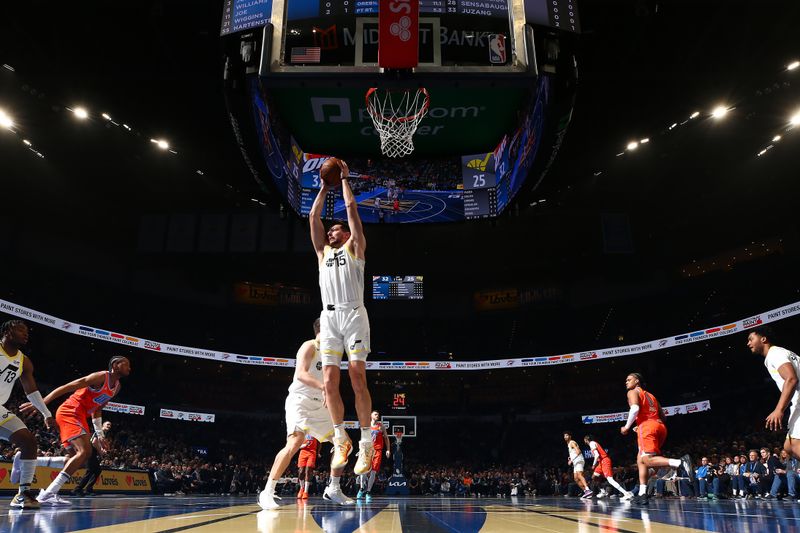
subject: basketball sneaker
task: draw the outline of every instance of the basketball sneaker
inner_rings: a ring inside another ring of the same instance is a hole
[[[349,505],[354,504],[354,501],[348,498],[342,491],[340,487],[338,487],[335,489],[331,486],[327,486],[323,493],[323,499],[336,503],[340,505]]]
[[[364,491],[361,489],[360,488],[356,496],[356,500],[360,500],[364,499]]]
[[[309,499],[309,494],[304,489],[303,493],[302,500],[306,500]]]
[[[258,503],[261,508],[265,510],[273,510],[278,508],[279,504],[275,502],[275,498],[276,499],[280,500],[280,498],[270,493],[266,490],[262,490],[259,495],[258,499]]]
[[[40,491],[36,499],[41,505],[54,506],[68,506],[73,505],[69,501],[62,498],[56,493],[49,492],[44,489],[40,489]]]
[[[581,497],[581,499],[591,499],[593,495],[594,494],[592,490],[587,488]]]
[[[21,458],[22,452],[17,450],[13,458],[12,469],[10,475],[10,482],[15,485],[19,484],[19,482],[21,471]]]
[[[623,496],[620,497],[620,501],[629,501],[633,499],[635,495],[633,494],[635,493],[628,491],[630,492],[626,492]]]
[[[601,488],[597,495],[597,498],[603,498],[607,496],[608,495],[605,489]]]
[[[22,509],[40,509],[40,504],[31,490],[27,490],[16,494],[9,504],[11,508]]]
[[[359,450],[357,454],[358,456],[354,469],[354,474],[359,475],[363,475],[370,471],[372,465],[372,461],[374,453],[374,449],[372,441],[359,441]]]
[[[352,453],[352,444],[349,438],[338,440],[334,438],[333,441],[333,451],[332,449],[333,456],[331,460],[331,469],[337,469],[344,468],[347,464],[349,455]]]
[[[371,493],[367,492],[365,496],[365,501],[366,503],[370,503],[372,501],[372,497]]]
[[[632,502],[635,505],[643,506],[647,506],[649,503],[649,499],[648,495],[644,494],[646,495],[639,495],[633,497]]]
[[[296,498],[299,499],[303,499],[305,494],[305,492],[303,488],[300,488],[297,494]]]

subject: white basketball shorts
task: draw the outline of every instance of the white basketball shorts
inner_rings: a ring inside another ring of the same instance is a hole
[[[323,404],[321,390],[319,398],[311,398],[302,394],[290,393],[287,397],[285,403],[285,412],[287,431],[288,436],[298,431],[312,436],[321,442],[329,441],[334,433],[333,423],[327,409]]]
[[[9,441],[11,435],[22,429],[27,429],[26,425],[13,413],[7,410],[4,406],[0,406],[0,439]]]
[[[320,317],[320,353],[323,366],[339,366],[343,355],[346,351],[349,361],[366,361],[370,351],[370,329],[367,311],[362,304],[351,308],[330,310],[322,310]]]

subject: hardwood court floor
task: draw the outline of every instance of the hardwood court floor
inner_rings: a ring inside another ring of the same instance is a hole
[[[303,503],[283,499],[284,505],[276,511],[262,511],[251,498],[224,497],[104,496],[92,498],[73,498],[73,507],[30,511],[10,511],[0,521],[0,532],[27,532],[58,533],[72,531],[88,531],[100,533],[166,532],[231,532],[248,531],[264,533],[336,532],[387,533],[567,532],[668,533],[710,531],[745,533],[770,532],[800,532],[800,504],[792,502],[723,500],[715,502],[688,500],[653,500],[645,510],[616,500],[582,500],[570,498],[501,499],[397,498],[376,498],[369,504],[361,503],[344,509],[315,497]]]

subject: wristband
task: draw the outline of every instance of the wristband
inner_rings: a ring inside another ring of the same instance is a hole
[[[38,390],[26,395],[31,404],[42,414],[45,419],[53,417],[51,413],[44,402],[43,398]]]

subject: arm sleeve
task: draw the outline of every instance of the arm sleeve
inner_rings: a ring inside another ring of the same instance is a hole
[[[628,429],[632,426],[640,409],[639,405],[634,404],[630,406],[630,410],[629,410],[627,422],[625,428]]]
[[[53,417],[51,413],[44,402],[43,398],[38,390],[26,395],[31,404],[42,414],[44,418],[48,418]]]

